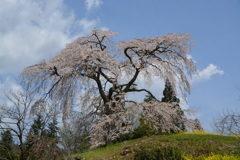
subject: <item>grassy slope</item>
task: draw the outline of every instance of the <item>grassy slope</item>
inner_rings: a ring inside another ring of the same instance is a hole
[[[171,146],[179,148],[185,155],[192,156],[199,156],[204,155],[209,156],[213,154],[230,155],[236,154],[240,154],[240,148],[239,139],[235,137],[217,135],[209,134],[199,132],[197,133],[184,133],[168,135],[161,135],[148,137],[144,137],[139,139],[131,140],[126,142],[114,144],[105,147],[92,150],[87,152],[77,154],[74,156],[79,156],[87,160],[98,160],[102,159],[106,160],[115,159],[121,159],[128,160],[134,159],[134,152],[142,147],[145,147],[149,149],[159,147],[167,146]]]

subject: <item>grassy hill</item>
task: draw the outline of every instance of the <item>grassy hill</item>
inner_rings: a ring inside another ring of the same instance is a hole
[[[107,146],[82,153],[76,154],[73,156],[86,160],[111,160],[115,159],[124,160],[143,159],[147,160],[146,157],[152,157],[152,160],[160,155],[164,155],[164,157],[171,157],[166,159],[177,159],[178,155],[187,160],[199,160],[203,159],[214,160],[240,160],[240,142],[239,138],[231,136],[225,136],[203,133],[205,132],[196,132],[194,133],[183,133],[167,135],[157,135],[148,137],[144,137],[120,143],[112,144]]]

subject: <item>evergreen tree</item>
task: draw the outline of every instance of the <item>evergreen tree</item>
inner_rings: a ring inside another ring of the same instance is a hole
[[[176,97],[176,94],[172,86],[172,85],[168,79],[166,79],[165,84],[165,88],[163,92],[163,95],[162,102],[166,102],[169,103],[174,102],[179,103],[173,107],[177,110],[177,112],[178,116],[173,118],[173,121],[176,126],[182,130],[182,131],[186,129],[186,127],[183,121],[182,120],[184,116],[184,112],[183,111],[179,105],[180,101],[180,99]],[[173,130],[172,132],[174,132]]]
[[[31,135],[40,136],[46,134],[45,125],[43,120],[42,115],[38,114],[36,119],[34,121],[32,125],[31,126],[29,133]]]
[[[203,130],[201,123],[198,119],[195,119],[194,122],[194,126],[193,130]]]
[[[58,143],[58,134],[57,136],[58,130],[59,130],[57,126],[58,124],[56,117],[44,117],[41,115],[37,115],[37,116],[32,125],[30,129],[28,138],[28,142],[27,144],[30,149],[29,150],[29,158],[32,159],[57,159],[57,158],[59,154],[59,149],[57,145]],[[49,123],[48,120],[52,120]]]
[[[2,143],[3,143],[10,147],[10,144],[14,143],[13,142],[13,140],[12,135],[10,130],[7,130],[2,133],[1,134]]]
[[[144,99],[144,102],[149,102],[155,99],[154,97],[149,94],[147,94]]]
[[[175,102],[180,103],[179,97],[178,99],[176,96],[176,94],[169,80],[167,78],[165,84],[165,90],[164,88],[163,95],[164,97],[162,98],[162,102]]]
[[[13,147],[14,145],[12,135],[10,130],[7,130],[2,133],[1,134],[0,149],[0,159],[14,159]]]
[[[53,121],[48,124],[47,132],[47,136],[51,139],[57,139],[58,135],[57,134],[59,130],[59,127],[57,126],[58,124],[56,117],[55,117],[51,120]]]
[[[30,128],[29,131],[26,142],[25,143],[25,148],[27,156],[28,157],[31,159],[36,159],[35,154],[33,150],[35,150],[35,146],[36,146],[44,140],[43,138],[46,134],[45,126],[42,115],[40,114],[39,113],[35,119],[34,119],[33,123]]]

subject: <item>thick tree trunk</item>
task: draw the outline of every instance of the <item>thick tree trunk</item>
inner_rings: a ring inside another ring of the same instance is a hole
[[[122,111],[124,107],[124,103],[123,101],[125,100],[119,99],[117,100],[115,100],[105,103],[103,107],[104,108],[103,113],[103,114],[108,115],[109,115]]]

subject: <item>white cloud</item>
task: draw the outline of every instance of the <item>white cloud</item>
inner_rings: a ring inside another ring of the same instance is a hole
[[[198,71],[198,75],[194,75],[192,81],[193,82],[197,82],[211,79],[213,75],[220,75],[224,74],[224,71],[220,69],[215,65],[213,64],[209,64],[206,68],[201,71]]]
[[[81,32],[82,34],[89,33],[92,29],[96,27],[97,23],[97,20],[93,20],[83,19],[79,21],[79,25],[82,29],[84,31]]]
[[[5,93],[6,93],[10,90],[14,92],[19,91],[21,90],[21,86],[18,84],[17,83],[15,80],[10,77],[5,77],[4,80],[0,81],[0,98],[1,102],[5,102],[6,100]]]
[[[73,23],[74,18],[72,14],[65,16],[63,12],[63,5],[61,0],[51,1],[44,0],[40,1],[32,1],[24,0],[20,1],[14,0],[10,1],[6,0],[3,0],[0,9],[0,21],[5,23],[1,24],[0,31],[0,74],[12,72],[16,73],[25,66],[35,63],[41,59],[48,57],[54,54],[62,48],[70,39],[68,32],[69,32],[70,28],[70,24]]]
[[[43,59],[46,59],[58,53],[66,44],[70,42],[78,36],[88,33],[97,24],[98,20],[86,20],[88,19],[77,20],[73,12],[69,8],[67,11],[63,0],[43,0],[39,1],[35,0],[31,1],[27,0],[1,0],[0,11],[0,19],[1,23],[0,28],[0,75],[9,74],[19,74],[24,67],[37,63]],[[99,2],[94,1],[92,5],[96,6]]]
[[[88,10],[90,10],[94,8],[98,8],[102,3],[102,0],[85,0],[85,3]]]
[[[193,59],[192,55],[187,54],[187,58],[191,60]]]
[[[105,27],[101,27],[100,29],[105,31],[109,31],[109,28]]]

